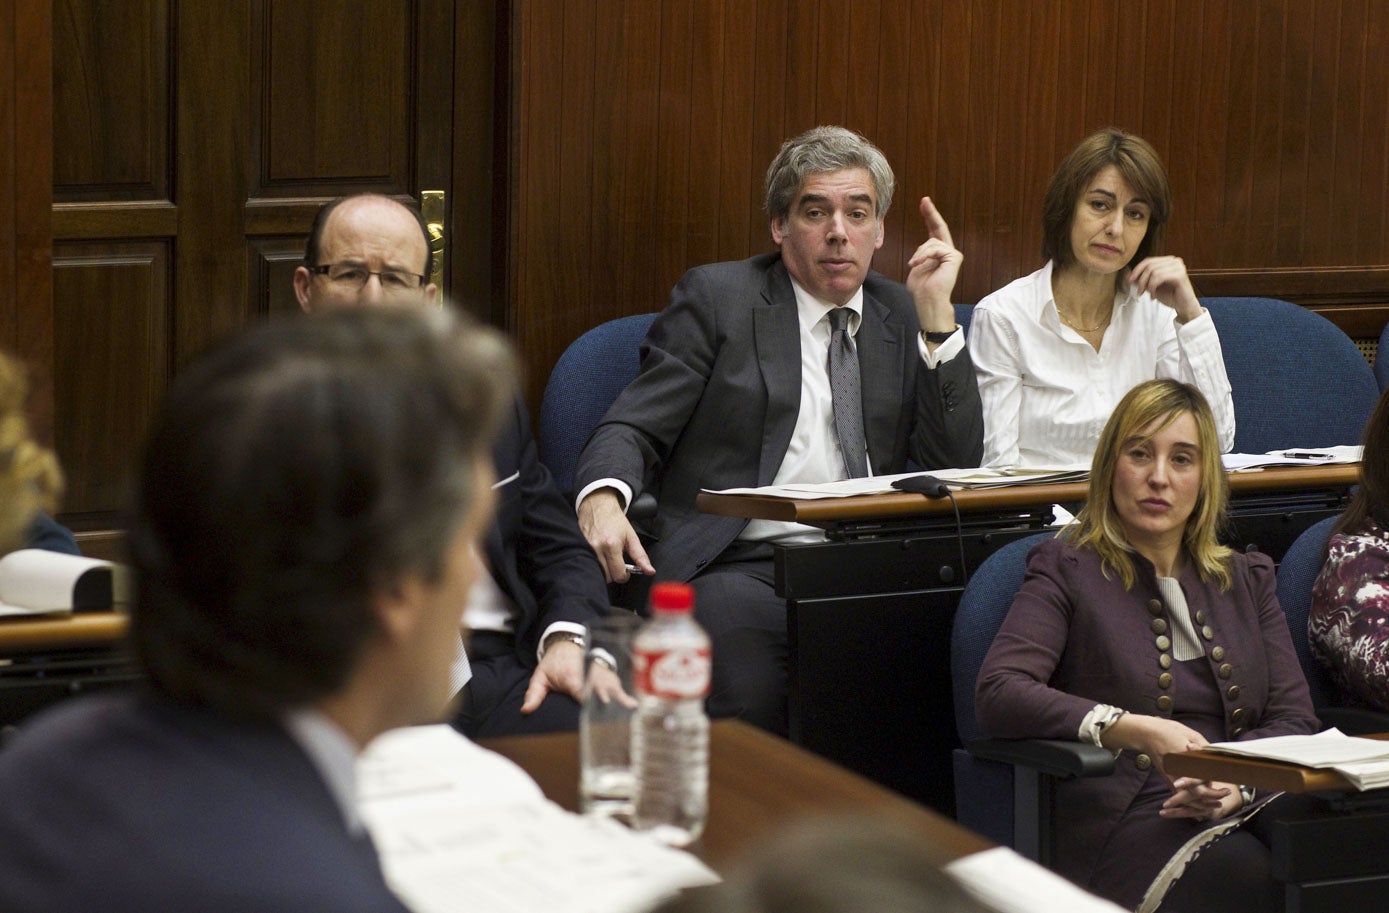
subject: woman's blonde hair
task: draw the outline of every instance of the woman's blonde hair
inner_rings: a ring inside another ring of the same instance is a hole
[[[1075,523],[1058,534],[1077,546],[1091,548],[1100,555],[1106,576],[1111,570],[1118,574],[1126,589],[1133,587],[1135,574],[1132,556],[1135,551],[1129,542],[1113,501],[1113,486],[1118,461],[1125,447],[1145,443],[1184,414],[1191,415],[1196,426],[1199,449],[1200,485],[1196,504],[1186,524],[1182,543],[1203,580],[1216,581],[1223,590],[1230,586],[1229,560],[1232,550],[1218,542],[1217,536],[1225,521],[1229,485],[1220,457],[1220,446],[1214,418],[1205,399],[1196,387],[1166,378],[1141,383],[1123,397],[1103,430],[1093,458],[1088,498]]]
[[[54,511],[63,488],[62,475],[54,455],[32,439],[29,423],[24,411],[27,389],[23,368],[14,360],[0,353],[0,554],[22,546],[25,534],[39,511]]]

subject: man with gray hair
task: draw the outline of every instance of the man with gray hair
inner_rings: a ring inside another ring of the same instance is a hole
[[[766,210],[779,252],[695,268],[683,277],[643,343],[640,373],[615,402],[581,454],[576,474],[579,523],[610,581],[626,581],[628,562],[645,574],[694,584],[697,616],[713,639],[712,715],[739,715],[772,731],[786,732],[786,608],[773,591],[772,542],[813,541],[824,534],[806,526],[705,515],[694,506],[698,490],[823,481],[904,471],[909,460],[926,469],[978,465],[982,457],[983,418],[974,372],[950,299],[963,255],[953,247],[948,227],[928,197],[919,204],[929,238],[912,255],[905,287],[869,269],[893,194],[893,173],[882,153],[863,137],[841,127],[819,127],[787,141],[770,166],[766,181]],[[658,496],[648,552],[624,513],[636,496],[648,488]]]

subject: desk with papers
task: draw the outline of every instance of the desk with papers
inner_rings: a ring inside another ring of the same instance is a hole
[[[1389,885],[1389,789],[1358,791],[1345,776],[1329,767],[1310,766],[1249,756],[1239,756],[1208,749],[1167,755],[1163,761],[1167,771],[1176,776],[1193,776],[1291,793],[1308,794],[1309,798],[1294,808],[1277,810],[1272,830],[1271,863],[1274,877],[1286,884],[1286,910],[1302,913],[1351,913],[1383,909]],[[1334,731],[1311,736],[1284,737],[1236,743],[1230,747],[1254,749],[1262,742],[1275,743],[1304,742],[1312,751],[1308,759],[1337,753],[1328,745],[1345,738]],[[1368,740],[1389,741],[1389,733],[1369,736]],[[1385,744],[1385,762],[1389,764],[1389,743]]]
[[[787,600],[790,653],[788,664],[792,739],[798,744],[949,814],[954,813],[951,750],[956,746],[948,635],[967,573],[1001,545],[1049,529],[1053,504],[1079,504],[1087,496],[1087,483],[1075,482],[953,492],[960,516],[960,534],[950,500],[909,493],[797,499],[745,494],[702,493],[697,502],[701,510],[721,515],[800,522],[826,530],[826,542],[774,547],[777,593]],[[1341,513],[1358,478],[1358,463],[1269,468],[1231,474],[1231,529],[1225,540],[1238,549],[1263,551],[1278,561],[1299,533],[1320,519]]]
[[[841,767],[737,720],[718,720],[711,725],[709,819],[703,837],[690,850],[714,870],[722,873],[780,830],[800,819],[843,813],[887,821],[919,834],[928,856],[1001,913],[1119,913],[1120,908],[1083,891],[1009,849],[997,846],[942,816]],[[578,747],[574,732],[483,740],[480,744],[515,762],[535,779],[545,796],[570,812],[578,808]],[[561,913],[553,907],[543,913]]]

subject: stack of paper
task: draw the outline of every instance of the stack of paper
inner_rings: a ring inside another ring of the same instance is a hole
[[[1336,770],[1361,791],[1389,786],[1389,741],[1346,736],[1335,728],[1313,735],[1282,736],[1238,742],[1219,742],[1206,746],[1206,750],[1247,757],[1278,761],[1312,768]]]
[[[1246,454],[1232,453],[1222,455],[1222,461],[1225,469],[1230,472],[1281,466],[1306,466],[1356,463],[1361,461],[1363,448],[1359,445],[1343,445],[1324,448],[1288,449],[1271,451],[1265,454]]]
[[[536,783],[514,763],[471,742],[446,725],[396,730],[377,739],[363,756],[358,771],[360,809],[378,848],[388,883],[415,913],[489,910],[504,913],[622,913],[647,909],[656,901],[685,887],[715,883],[719,877],[691,854],[670,848],[607,819],[592,819],[569,813],[545,799]]]
[[[1088,480],[1090,466],[1087,462],[1049,467],[1012,467],[938,470],[930,473],[953,488],[962,489],[983,489],[1042,484],[1056,484]]]
[[[750,495],[806,500],[895,493],[899,491],[892,483],[910,477],[928,475],[937,478],[954,490],[994,488],[1082,481],[1088,478],[1089,464],[1076,463],[1053,467],[1022,467],[947,469],[859,478],[821,483],[797,483],[751,488],[735,488],[716,491],[704,489],[707,493],[733,495]]]

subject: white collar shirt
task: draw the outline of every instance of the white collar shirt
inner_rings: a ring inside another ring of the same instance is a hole
[[[984,466],[1051,466],[1090,461],[1104,425],[1122,396],[1139,383],[1154,378],[1174,378],[1198,387],[1212,407],[1222,451],[1228,452],[1234,444],[1235,420],[1231,390],[1216,329],[1208,311],[1182,325],[1176,322],[1174,311],[1147,295],[1135,295],[1125,283],[1116,292],[1114,310],[1098,351],[1060,320],[1052,290],[1053,264],[1048,265],[986,297],[975,306],[969,333],[969,347],[976,371],[985,419]]]
[[[782,485],[794,482],[822,482],[847,478],[834,423],[832,397],[828,367],[828,349],[831,332],[829,315],[835,306],[818,300],[792,279],[796,302],[800,340],[800,366],[801,388],[799,410],[787,450],[771,484]],[[782,521],[751,520],[740,535],[743,540],[771,540],[787,542],[823,540],[823,532],[814,527]],[[850,312],[846,331],[854,338],[862,321],[863,291],[861,286],[843,307]]]
[[[366,830],[357,805],[356,788],[356,765],[359,751],[355,743],[337,724],[320,711],[309,708],[299,708],[285,713],[282,718],[282,724],[289,735],[305,753],[326,784],[343,816],[348,832],[354,836],[363,834]]]

